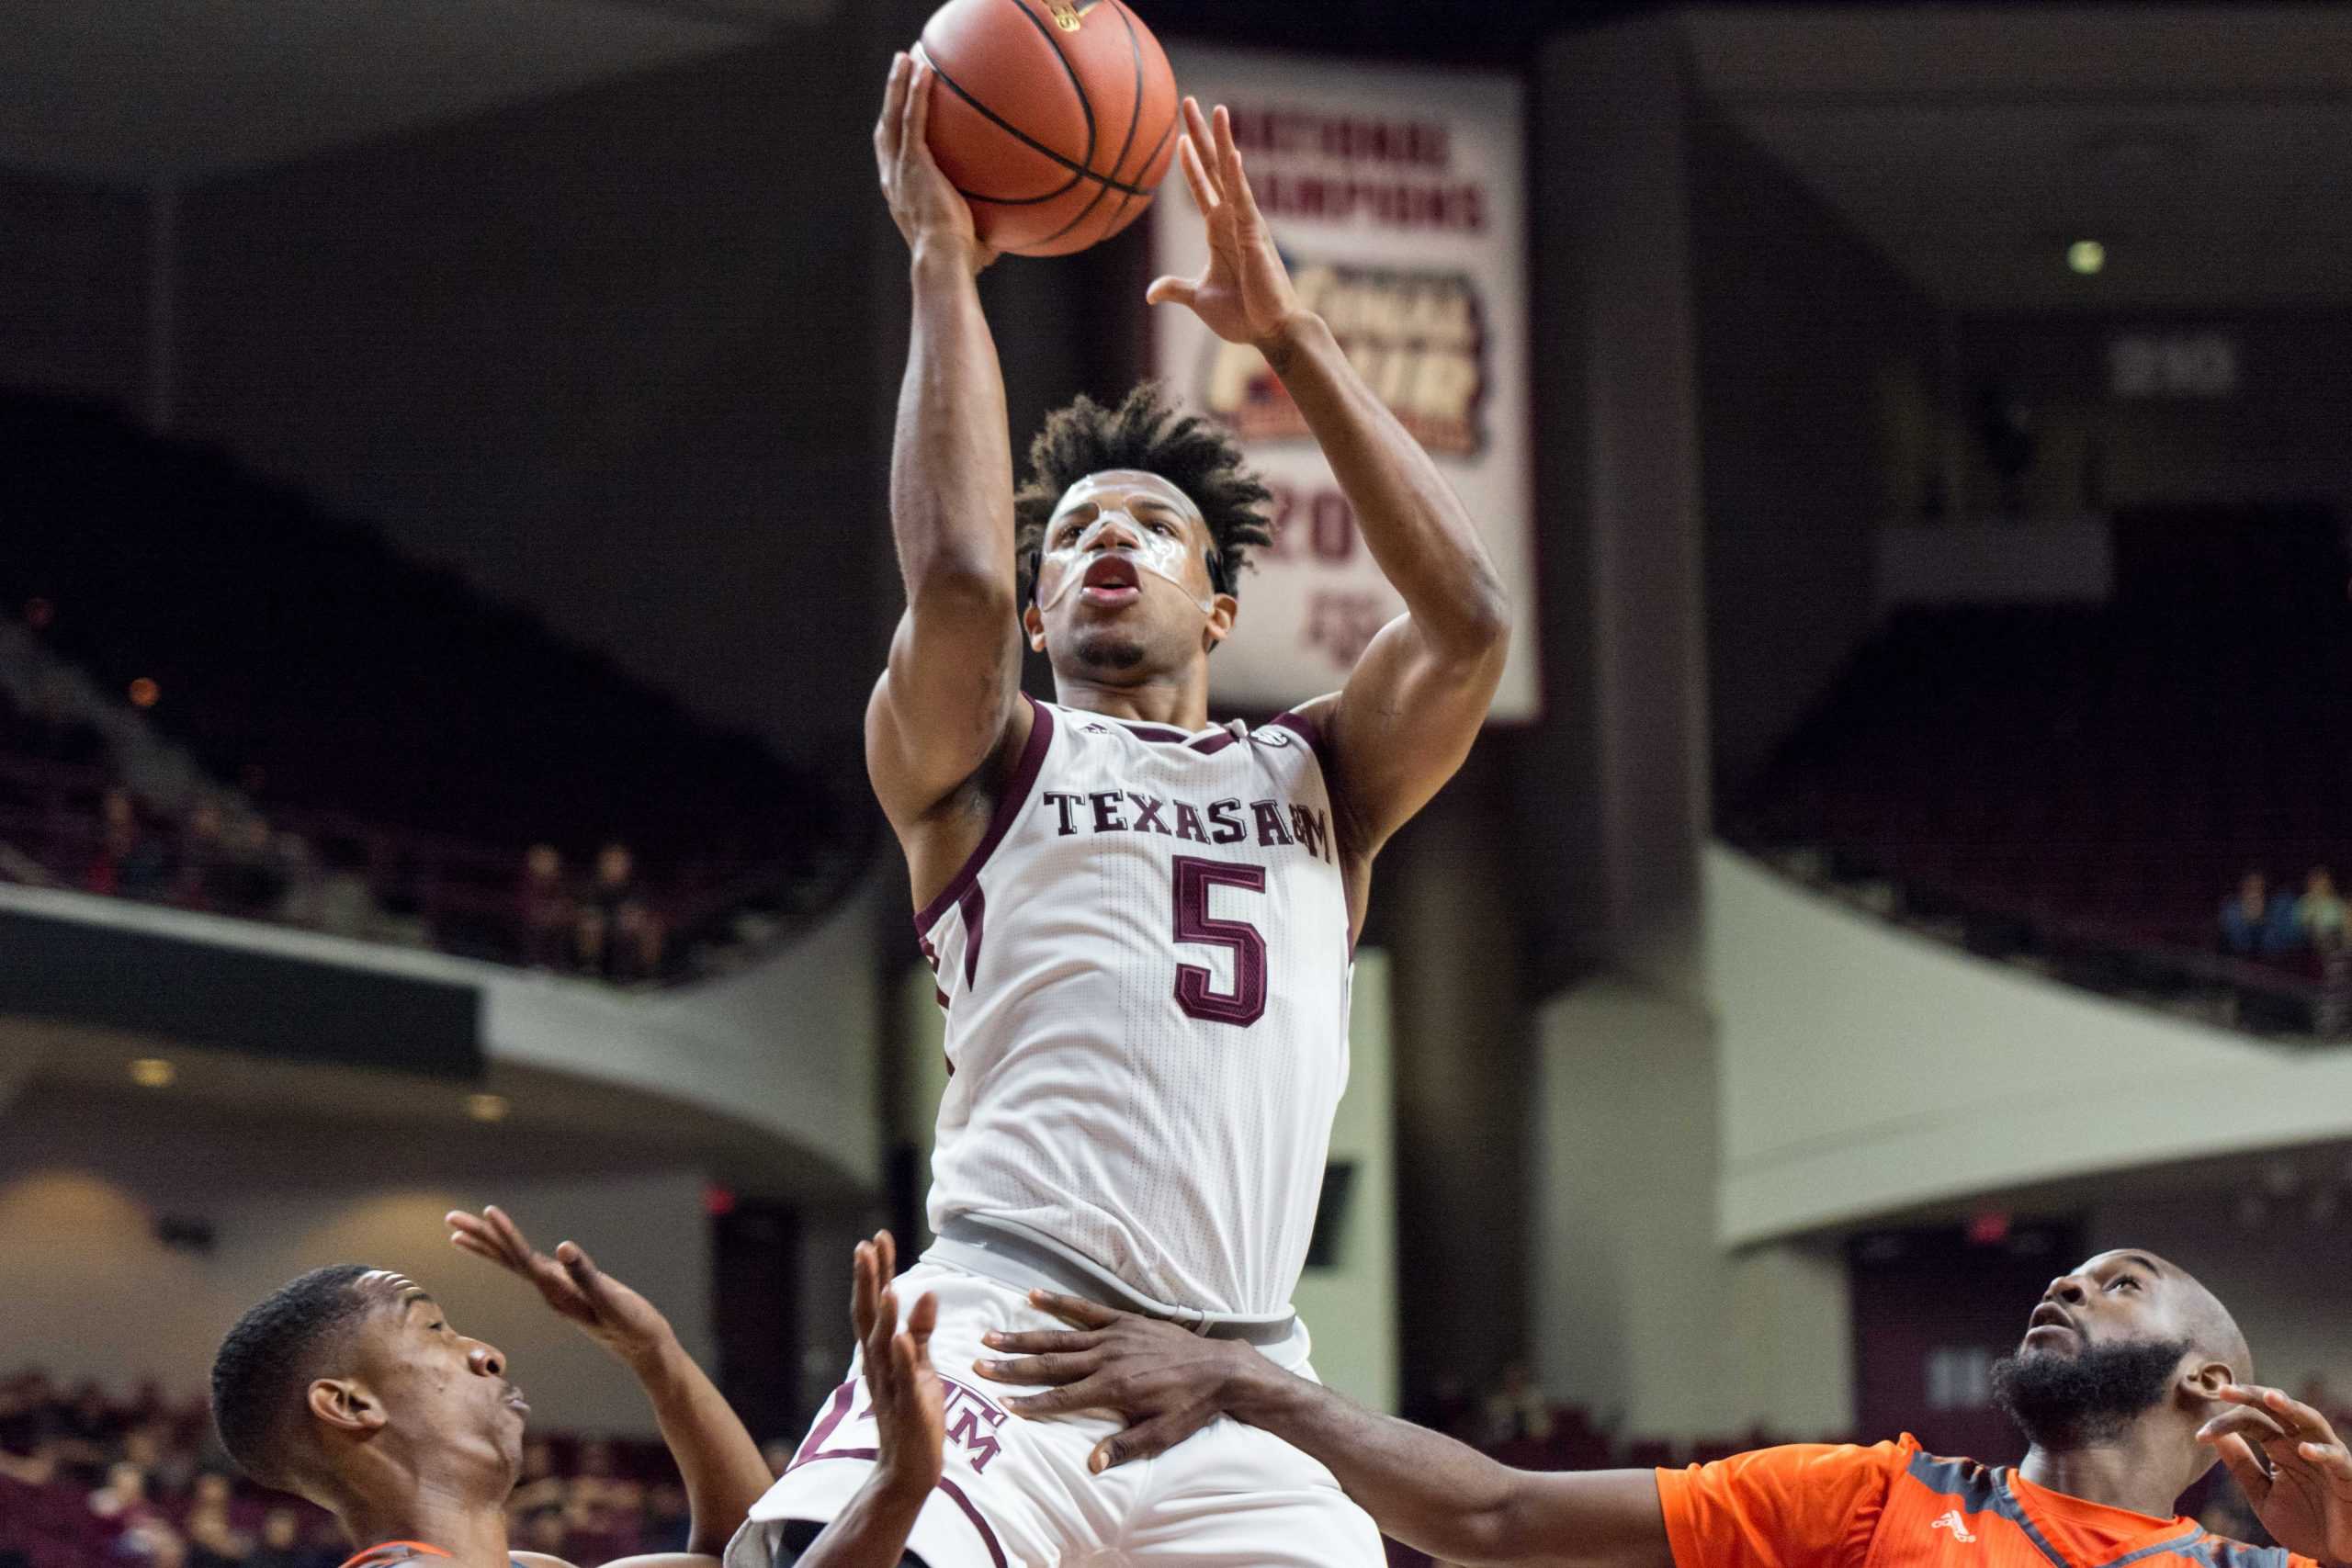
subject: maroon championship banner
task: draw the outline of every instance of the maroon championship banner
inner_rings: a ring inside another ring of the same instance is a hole
[[[1355,365],[1408,429],[1435,456],[1483,532],[1518,613],[1511,658],[1493,710],[1498,721],[1528,721],[1540,712],[1529,411],[1521,93],[1507,76],[1397,69],[1187,46],[1170,51],[1182,91],[1229,107],[1258,197],[1306,305],[1325,317]],[[1404,607],[1364,547],[1351,508],[1279,382],[1254,349],[1220,342],[1186,310],[1155,310],[1155,369],[1194,408],[1230,424],[1275,492],[1279,540],[1244,581],[1240,626],[1211,665],[1220,705],[1275,710],[1339,686],[1370,637]],[[1156,270],[1191,275],[1205,263],[1199,217],[1182,175],[1170,175],[1153,216]]]

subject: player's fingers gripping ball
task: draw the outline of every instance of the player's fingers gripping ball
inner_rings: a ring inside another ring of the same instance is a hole
[[[1152,33],[1122,0],[948,0],[927,22],[915,52],[934,69],[926,140],[938,165],[970,204],[978,238],[994,248],[1031,255],[1066,254],[1083,250],[1126,229],[1147,209],[1174,155],[1179,131],[1179,101],[1171,69]]]

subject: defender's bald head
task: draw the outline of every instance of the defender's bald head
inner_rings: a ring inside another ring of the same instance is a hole
[[[2204,1284],[2188,1272],[2165,1263],[2175,1287],[2181,1292],[2179,1305],[2184,1329],[2195,1349],[2229,1366],[2233,1381],[2244,1383],[2251,1382],[2256,1371],[2251,1348],[2232,1314]]]

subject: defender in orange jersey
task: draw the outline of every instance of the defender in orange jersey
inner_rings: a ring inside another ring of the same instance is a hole
[[[508,1547],[506,1504],[519,1475],[526,1406],[496,1348],[458,1333],[431,1295],[401,1273],[347,1264],[311,1270],[248,1311],[224,1339],[212,1371],[214,1420],[226,1451],[259,1483],[294,1493],[334,1513],[356,1549],[345,1568],[570,1568],[560,1560]],[[687,1550],[626,1559],[628,1568],[718,1568],[719,1553],[774,1478],[751,1435],[653,1305],[566,1241],[552,1257],[535,1250],[509,1217],[495,1208],[447,1215],[453,1244],[531,1282],[551,1308],[631,1370],[645,1391],[691,1501]],[[928,1296],[916,1302],[902,1330],[892,1289],[895,1256],[887,1232],[857,1247],[853,1308],[876,1429],[876,1461],[871,1479],[801,1560],[814,1568],[888,1568],[900,1562],[910,1528],[942,1474],[943,1389],[926,1357],[937,1306]]]
[[[1538,1473],[1511,1470],[1438,1434],[1379,1415],[1274,1367],[1246,1347],[1060,1296],[1037,1297],[1069,1330],[989,1337],[1012,1359],[981,1362],[982,1376],[1057,1387],[1006,1404],[1023,1416],[1109,1408],[1133,1423],[1095,1450],[1096,1471],[1158,1453],[1222,1414],[1270,1429],[1325,1463],[1388,1534],[1444,1561],[1466,1565],[1544,1562],[1580,1568],[2352,1568],[2352,1455],[2319,1413],[2276,1390],[2251,1385],[2252,1356],[2228,1311],[2188,1272],[2145,1252],[2106,1252],[2049,1284],[2016,1352],[1996,1367],[1996,1394],[2030,1445],[2017,1468],[1927,1455],[1910,1436],[1869,1447],[1800,1445],[1767,1449],[1683,1470]],[[2219,1455],[2281,1548],[2257,1549],[2212,1537],[2174,1507]]]

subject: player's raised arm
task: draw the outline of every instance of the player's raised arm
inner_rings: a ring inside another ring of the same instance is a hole
[[[1508,597],[1464,507],[1432,461],[1348,362],[1324,321],[1300,309],[1283,265],[1250,189],[1227,111],[1220,106],[1211,122],[1189,98],[1180,161],[1206,222],[1211,261],[1197,279],[1159,278],[1148,299],[1191,307],[1219,337],[1256,346],[1278,375],[1310,428],[1353,508],[1369,551],[1406,602],[1407,613],[1378,633],[1340,693],[1309,708],[1326,728],[1350,853],[1367,859],[1453,774],[1476,737],[1502,673],[1510,631]]]
[[[1109,1408],[1133,1424],[1100,1443],[1090,1463],[1098,1471],[1159,1454],[1223,1414],[1271,1431],[1323,1463],[1387,1534],[1442,1561],[1465,1565],[1555,1563],[1564,1568],[1675,1568],[1655,1475],[1642,1470],[1539,1473],[1508,1468],[1439,1433],[1370,1411],[1317,1383],[1282,1370],[1249,1347],[1070,1298],[1037,1292],[1033,1302],[1072,1325],[1071,1330],[988,1336],[985,1341],[1005,1358],[979,1362],[976,1371],[993,1381],[1052,1385],[1045,1393],[1004,1399],[1007,1407],[1026,1417]]]
[[[565,1241],[551,1257],[534,1248],[513,1220],[494,1205],[477,1215],[456,1210],[446,1216],[454,1247],[504,1269],[534,1286],[549,1307],[631,1370],[644,1389],[690,1499],[691,1529],[685,1561],[717,1558],[773,1479],[756,1444],[726,1399],[680,1343],[666,1316],[636,1291],[603,1273],[578,1245]]]
[[[1015,717],[1019,661],[1012,479],[1001,372],[975,280],[994,254],[976,235],[969,207],[934,163],[925,140],[933,73],[902,53],[895,59],[875,140],[881,185],[911,254],[912,333],[899,407],[890,485],[893,532],[909,604],[869,708],[865,740],[869,770],[885,812],[902,831],[923,819],[996,754]]]

